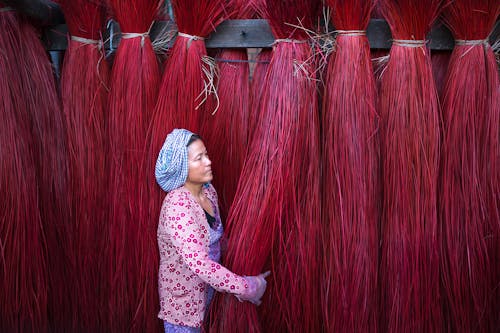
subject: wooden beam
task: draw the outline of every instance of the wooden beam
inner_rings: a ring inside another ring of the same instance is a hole
[[[65,22],[63,14],[59,7],[59,5],[52,1],[46,0],[1,0],[2,3],[8,6],[13,8],[17,11],[24,14],[31,19],[34,20],[37,25],[46,26],[53,26],[59,24],[61,24]]]
[[[253,19],[251,20],[227,20],[218,26],[215,32],[211,34],[205,42],[207,48],[264,48],[271,47],[275,39],[269,26],[266,20],[260,19]],[[390,49],[392,36],[388,24],[383,19],[371,19],[367,31],[367,35],[371,49]],[[453,37],[449,30],[443,25],[437,25],[428,35],[430,49],[435,50],[452,50],[454,46],[454,42]],[[65,50],[67,46],[67,27],[63,24],[45,30],[44,39],[46,47],[50,51]],[[120,40],[120,32],[117,23],[111,23],[106,31],[105,38],[105,48],[112,51],[117,48]],[[167,28],[175,32],[175,26],[170,22],[161,21],[154,24],[151,33],[151,37],[154,41],[160,30]],[[493,43],[500,38],[500,25],[498,21],[494,30],[490,36],[490,42]],[[166,46],[171,47],[175,39],[175,36]]]

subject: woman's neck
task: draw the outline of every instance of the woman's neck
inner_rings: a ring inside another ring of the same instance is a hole
[[[184,185],[190,192],[194,197],[198,199],[203,196],[203,184],[185,183],[185,185]]]

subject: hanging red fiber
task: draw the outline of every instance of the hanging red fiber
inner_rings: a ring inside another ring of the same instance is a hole
[[[111,211],[109,232],[108,257],[110,261],[108,274],[109,288],[109,332],[153,332],[159,330],[160,324],[157,318],[158,304],[157,284],[158,252],[156,244],[156,222],[150,209],[149,184],[148,180],[152,171],[147,162],[146,139],[157,97],[160,80],[160,68],[149,35],[150,28],[159,8],[159,0],[109,0],[109,4],[122,32],[120,43],[116,52],[111,74],[111,90],[109,96],[109,131],[110,149],[109,153],[110,169],[110,203]]]
[[[250,96],[250,108],[248,124],[248,142],[252,142],[252,137],[258,121],[260,113],[259,105],[261,98],[268,66],[271,60],[273,52],[272,48],[262,48],[256,56],[254,65],[251,71]],[[250,6],[254,9],[256,18],[260,18],[262,15],[261,11],[264,6],[263,0],[250,0]]]
[[[382,77],[380,99],[383,184],[383,212],[381,232],[381,320],[380,331],[385,332],[439,332],[443,326],[439,285],[439,257],[437,231],[437,194],[439,138],[439,117],[438,98],[432,75],[429,51],[425,44],[425,37],[442,8],[443,0],[380,0],[381,10],[391,29],[393,40],[389,61]]]
[[[154,166],[159,152],[167,134],[175,128],[185,128],[195,133],[203,135],[200,131],[200,127],[202,119],[201,115],[206,112],[214,112],[209,108],[215,104],[207,102],[214,97],[204,84],[212,82],[215,89],[215,64],[209,64],[204,40],[224,19],[226,2],[222,0],[171,0],[178,33],[173,46],[168,55],[151,126],[148,136],[148,165],[150,170],[154,170]],[[150,211],[154,212],[157,222],[164,193],[157,185],[154,176],[154,172],[150,172],[151,176],[149,181],[150,189]],[[207,78],[207,73],[212,74],[213,78]]]
[[[321,325],[319,278],[319,222],[320,215],[319,180],[319,122],[313,54],[304,31],[291,25],[302,26],[309,29],[313,28],[320,2],[312,1],[265,1],[264,12],[277,38],[272,59],[268,69],[260,105],[260,115],[240,178],[235,199],[229,213],[228,223],[231,227],[227,258],[225,264],[238,274],[252,275],[271,268],[272,274],[262,303],[258,308],[248,303],[241,303],[232,297],[219,297],[220,302],[214,308],[211,328],[217,332],[319,332]]]
[[[247,49],[226,48],[218,51],[215,57],[218,70],[217,92],[218,100],[211,99],[212,105],[208,110],[201,115],[202,121],[200,132],[207,146],[216,175],[213,182],[218,191],[221,214],[225,222],[230,205],[233,200],[246,152],[247,145],[249,110],[250,105],[249,96],[249,67]],[[253,11],[248,1],[237,0],[232,2],[228,10],[232,14],[229,19],[246,19],[251,17]]]
[[[439,96],[441,96],[445,84],[447,69],[448,71],[448,65],[450,60],[451,52],[447,50],[445,51],[435,51],[431,51],[431,56],[432,70],[434,79]]]
[[[71,231],[65,222],[68,221],[66,194],[67,172],[65,134],[63,119],[56,90],[52,67],[36,30],[23,16],[4,13],[8,27],[2,33],[9,32],[5,40],[10,46],[1,55],[5,57],[9,72],[4,78],[8,78],[11,85],[15,110],[31,131],[30,148],[33,154],[33,160],[35,171],[36,183],[27,185],[24,189],[30,192],[30,187],[38,190],[38,202],[25,202],[24,205],[35,205],[40,211],[42,226],[30,226],[20,244],[16,244],[19,250],[24,246],[28,246],[26,254],[35,256],[28,259],[22,254],[17,258],[19,267],[14,268],[14,272],[19,271],[32,276],[18,277],[29,279],[21,281],[14,288],[14,292],[20,292],[20,298],[10,305],[10,310],[24,315],[15,318],[20,319],[20,330],[29,331],[31,325],[41,324],[33,330],[64,328],[64,320],[71,312],[71,304],[65,297],[65,291],[60,286],[69,283],[68,259],[71,255],[69,248]],[[32,306],[36,307],[37,311],[29,310],[29,314],[24,312]],[[39,298],[33,298],[34,287]],[[43,256],[39,253],[35,254],[31,251],[42,251]],[[37,258],[43,262],[33,263]],[[35,225],[39,217],[34,216]],[[23,232],[21,227],[18,232]],[[33,211],[27,208],[27,212]]]
[[[0,332],[25,332],[46,331],[48,327],[47,309],[48,291],[46,269],[47,261],[46,243],[43,237],[43,226],[39,206],[39,194],[37,188],[36,152],[31,149],[37,145],[31,129],[32,121],[25,104],[22,77],[18,77],[16,62],[25,60],[19,52],[22,33],[17,14],[12,10],[0,5],[0,50],[0,78],[0,110],[1,114],[0,131],[0,244],[1,251],[0,262]],[[32,295],[38,295],[37,300]]]
[[[443,146],[442,150],[439,207],[441,229],[443,284],[445,295],[447,330],[455,332],[493,332],[499,329],[498,287],[500,283],[499,267],[500,255],[499,211],[500,193],[499,183],[500,153],[499,133],[500,115],[500,85],[494,53],[488,43],[488,37],[500,12],[499,1],[481,0],[455,0],[443,11],[443,20],[455,37],[455,46],[450,59],[443,95]]]
[[[105,296],[105,260],[103,253],[106,239],[102,233],[108,221],[105,213],[108,208],[106,201],[108,188],[107,181],[107,149],[106,116],[109,70],[102,45],[102,30],[104,26],[104,9],[102,5],[90,0],[59,0],[70,35],[62,69],[61,82],[61,96],[66,124],[69,153],[68,160],[70,167],[69,195],[71,202],[71,222],[74,231],[72,243],[74,255],[71,271],[74,275],[75,288],[68,291],[67,296],[74,303],[75,307],[72,326],[73,330],[89,332],[100,332],[108,330],[104,323],[107,318],[107,300]]]
[[[256,125],[258,121],[260,112],[258,106],[260,102],[264,86],[264,82],[268,67],[272,57],[272,49],[268,48],[262,48],[256,57],[255,62],[255,66],[252,75],[250,86],[250,101],[251,105],[249,114],[248,133],[248,142],[251,142],[253,133],[255,132]]]
[[[166,63],[155,113],[152,131],[152,153],[155,160],[167,133],[174,128],[185,128],[200,134],[201,115],[206,112],[211,112],[215,110],[209,110],[207,100],[213,98],[205,85],[209,81],[215,85],[215,76],[212,81],[207,78],[205,70],[209,72],[212,67],[203,61],[207,59],[207,53],[204,40],[225,17],[225,1],[219,0],[173,0],[172,4],[176,23],[179,31]]]
[[[352,1],[328,0],[332,21],[337,33],[335,47],[328,61],[322,112],[323,171],[322,208],[323,215],[322,222],[326,263],[324,278],[325,299],[323,304],[325,313],[325,331],[330,332],[376,332],[378,324],[378,246],[380,210],[380,182],[378,116],[376,109],[376,88],[370,56],[370,48],[366,32],[374,2],[362,0]]]

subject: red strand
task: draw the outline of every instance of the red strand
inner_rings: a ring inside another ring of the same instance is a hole
[[[261,99],[264,86],[265,79],[269,64],[271,60],[273,52],[271,48],[263,48],[259,53],[256,58],[256,63],[254,68],[250,86],[251,106],[249,114],[248,133],[248,141],[251,142],[253,133],[255,132],[258,120],[260,117],[260,111],[259,104]]]
[[[214,112],[206,112],[202,114],[202,124],[200,132],[206,143],[215,172],[214,184],[218,192],[221,215],[225,222],[227,214],[233,200],[245,156],[247,145],[249,109],[249,74],[248,55],[246,49],[226,48],[218,51],[215,57],[218,67],[218,75],[217,90],[218,100],[210,109]],[[244,19],[249,17],[252,13],[249,2],[235,2],[228,10],[233,13],[229,19]]]
[[[64,13],[70,36],[94,40],[94,44],[83,41],[69,40],[64,60],[61,78],[61,95],[67,130],[68,145],[70,153],[68,157],[70,168],[69,196],[71,200],[71,221],[74,229],[72,245],[75,256],[71,268],[75,281],[75,288],[68,291],[67,295],[75,305],[72,328],[88,332],[106,331],[106,327],[104,323],[107,318],[105,291],[105,262],[103,254],[106,240],[101,233],[108,220],[105,212],[108,208],[107,201],[107,139],[105,115],[107,97],[109,69],[99,42],[104,24],[103,6],[88,0],[64,0],[59,3]]]
[[[439,203],[442,234],[442,248],[443,286],[445,290],[448,330],[455,332],[492,332],[499,328],[498,292],[494,292],[500,282],[498,267],[500,251],[499,205],[500,199],[499,177],[500,147],[499,140],[500,106],[499,81],[495,56],[490,46],[484,44],[464,45],[456,44],[452,53],[443,94],[444,143],[441,164],[441,175]],[[457,40],[486,40],[500,12],[499,1],[487,1],[456,0],[443,11],[443,18]]]
[[[150,209],[149,184],[148,180],[152,171],[147,162],[146,145],[146,137],[157,98],[160,76],[159,65],[149,36],[145,35],[126,39],[124,33],[147,33],[157,13],[159,2],[155,0],[110,0],[109,3],[122,31],[122,38],[115,57],[111,75],[111,91],[109,97],[109,125],[110,145],[109,158],[111,165],[110,189],[111,195],[111,211],[109,235],[108,256],[111,261],[109,267],[110,300],[109,307],[110,332],[153,332],[159,330],[161,324],[157,318],[158,304],[157,284],[158,252],[156,244],[156,221]]]
[[[212,99],[212,95],[206,96],[203,92],[206,78],[203,69],[208,67],[202,63],[202,59],[207,56],[204,40],[199,38],[206,38],[224,18],[224,11],[225,1],[219,0],[202,1],[194,0],[178,0],[172,1],[178,32],[193,36],[193,38],[178,35],[170,52],[166,64],[156,108],[152,131],[153,139],[153,155],[157,154],[167,134],[174,128],[185,128],[199,134],[202,115],[206,112],[213,112],[207,108],[208,103],[204,102],[205,97]]]
[[[441,303],[439,289],[439,266],[437,230],[437,189],[439,138],[439,115],[437,91],[433,83],[429,53],[425,46],[409,47],[394,42],[390,52],[390,58],[382,77],[380,97],[383,185],[383,214],[381,234],[382,240],[381,276],[382,312],[380,330],[391,332],[433,332],[441,330],[442,324]],[[408,0],[381,0],[380,5],[395,40],[424,40],[444,1],[434,0],[412,1]]]
[[[260,115],[243,169],[235,198],[229,214],[228,223],[231,227],[226,264],[236,273],[252,275],[272,268],[272,273],[263,302],[258,308],[248,303],[240,303],[233,297],[227,295],[221,298],[212,327],[215,331],[258,332],[286,331],[291,332],[318,332],[321,325],[320,303],[318,285],[319,272],[318,261],[318,222],[320,215],[319,186],[319,126],[316,89],[311,47],[307,43],[295,42],[279,42],[274,47],[274,54],[268,69],[260,105]],[[310,29],[315,19],[317,3],[308,1],[267,1],[265,11],[276,38],[306,39],[305,33],[286,24],[301,24]]]
[[[203,126],[200,132],[207,145],[215,172],[214,185],[218,190],[221,213],[224,221],[230,206],[233,200],[246,152],[248,131],[249,95],[249,69],[246,49],[225,49],[216,55],[218,61],[219,77],[217,88],[219,108],[213,113],[208,112],[204,114]]]
[[[178,36],[177,37],[167,59],[151,127],[148,133],[148,153],[149,159],[148,163],[150,170],[154,170],[154,166],[159,152],[167,134],[175,128],[185,128],[203,136],[200,132],[200,127],[203,113],[212,112],[210,108],[213,95],[204,95],[204,90],[206,77],[203,71],[210,68],[202,61],[208,55],[203,39]],[[177,0],[172,2],[174,14],[179,32],[203,38],[207,37],[224,18],[224,11],[225,1],[219,0],[202,1],[196,0]],[[150,183],[150,211],[154,212],[157,221],[164,193],[157,185],[151,171]]]
[[[32,183],[19,184],[20,188],[13,191],[26,191],[27,201],[23,203],[14,199],[16,205],[23,204],[27,214],[33,213],[33,217],[24,215],[27,219],[16,225],[11,225],[7,231],[23,239],[18,238],[15,252],[19,257],[14,257],[19,267],[11,268],[13,273],[7,283],[14,293],[18,293],[19,298],[8,305],[9,312],[13,311],[17,328],[23,331],[46,330],[51,324],[53,329],[59,327],[58,322],[71,313],[70,305],[60,287],[64,282],[68,281],[67,264],[69,237],[71,233],[63,222],[67,221],[66,191],[67,171],[65,160],[66,151],[63,121],[59,106],[51,64],[33,26],[19,15],[10,13],[3,13],[4,17],[5,48],[3,54],[8,74],[3,78],[8,78],[14,110],[19,116],[19,147],[29,142],[29,148],[33,155],[29,157],[16,157],[18,166],[27,160],[32,165],[13,171],[22,175],[26,172],[27,181]],[[11,212],[6,215],[13,218],[20,217],[19,212]],[[23,128],[27,128],[29,137],[22,138]],[[35,197],[31,190],[39,191]],[[36,178],[31,178],[34,169]],[[18,153],[31,154],[25,151]],[[54,319],[49,323],[48,318]],[[31,201],[38,198],[38,202]],[[25,229],[22,224],[29,227]]]
[[[431,56],[432,70],[434,79],[439,96],[441,96],[445,83],[448,66],[450,60],[451,52],[449,51],[431,51]]]
[[[0,61],[0,101],[2,115],[0,125],[0,288],[0,332],[10,332],[21,331],[25,332],[46,331],[48,327],[47,308],[48,294],[46,241],[43,236],[43,226],[39,203],[36,152],[33,148],[37,146],[37,139],[32,130],[32,116],[25,99],[24,77],[17,72],[19,62],[30,64],[20,51],[23,34],[17,14],[12,11],[0,12],[0,47],[2,54]],[[32,295],[38,295],[37,300]]]
[[[326,2],[331,9],[332,22],[336,29],[346,31],[337,33],[335,51],[330,57],[327,70],[322,112],[323,138],[323,193],[322,197],[323,209],[323,232],[326,264],[324,276],[325,299],[324,304],[326,332],[377,332],[378,312],[378,242],[380,183],[378,118],[376,110],[376,89],[370,57],[370,48],[366,34],[360,34],[356,31],[366,31],[374,1],[349,1],[330,0]]]

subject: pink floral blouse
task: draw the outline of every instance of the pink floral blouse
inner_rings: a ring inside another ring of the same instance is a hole
[[[183,186],[168,193],[165,198],[161,209],[157,234],[160,256],[159,277],[158,281],[159,287],[160,307],[159,318],[176,325],[198,327],[202,325],[206,305],[207,283],[218,291],[241,295],[248,293],[249,287],[245,279],[235,274],[209,258],[209,226],[203,209],[195,200],[191,193]],[[217,193],[211,184],[202,189],[213,204],[217,206]],[[215,212],[219,207],[214,207]]]

